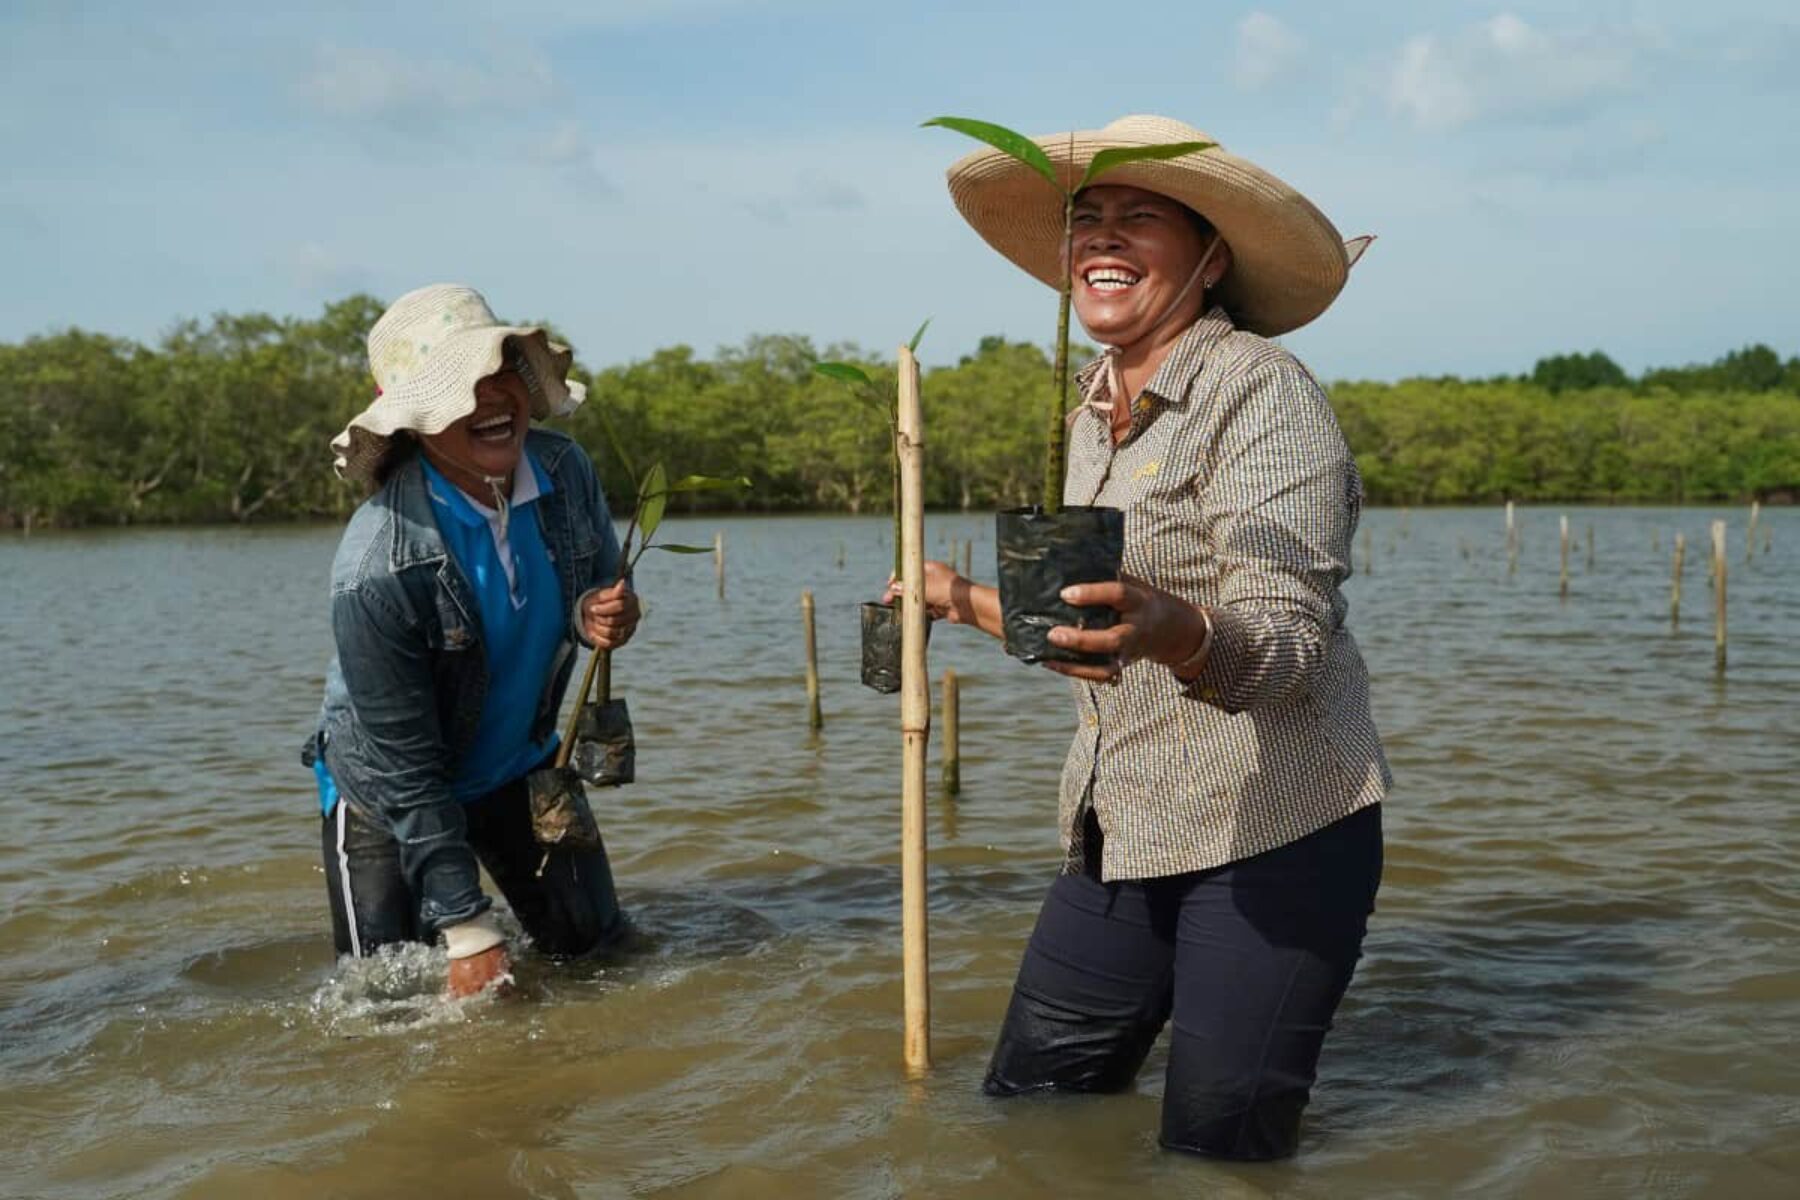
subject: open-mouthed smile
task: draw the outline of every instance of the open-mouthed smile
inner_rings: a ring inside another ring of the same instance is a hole
[[[515,415],[509,412],[471,421],[469,428],[470,437],[477,442],[497,445],[511,443],[515,434]]]
[[[1141,274],[1120,266],[1095,266],[1085,269],[1082,275],[1083,282],[1090,290],[1103,295],[1114,295],[1122,293],[1139,283],[1143,278]]]

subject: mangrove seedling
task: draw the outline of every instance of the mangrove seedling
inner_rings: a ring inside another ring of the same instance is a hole
[[[1063,216],[1063,272],[1060,283],[1053,365],[1053,400],[1046,424],[1046,448],[1041,508],[1052,515],[1061,508],[1065,470],[1065,415],[1068,409],[1068,358],[1072,284],[1073,219],[1075,199],[1082,190],[1099,182],[1105,173],[1132,162],[1171,159],[1213,148],[1217,143],[1193,141],[1107,149],[1097,152],[1071,187],[1039,143],[1004,126],[970,118],[943,116],[923,122],[924,127],[944,127],[985,143],[1036,172],[1061,197]]]
[[[612,695],[610,651],[598,651],[591,663],[573,727],[573,762],[581,777],[598,786],[618,786],[634,779],[635,742],[625,701]],[[604,413],[595,409],[604,436],[633,485],[635,496],[632,515],[620,547],[616,579],[630,580],[641,557],[651,549],[678,554],[711,554],[711,547],[655,542],[671,495],[747,489],[750,480],[740,477],[685,476],[671,481],[659,460],[640,476]],[[590,679],[598,668],[598,686],[593,703],[586,702]]]
[[[1107,148],[1096,153],[1076,175],[1074,135],[1070,134],[1068,163],[1059,169],[1041,144],[1004,126],[969,118],[942,116],[923,124],[951,129],[983,143],[1040,176],[1061,200],[1063,230],[1052,395],[1045,423],[1045,453],[1040,506],[999,513],[996,528],[998,578],[1006,651],[1025,661],[1092,661],[1091,657],[1060,649],[1049,643],[1048,632],[1059,624],[1098,629],[1115,623],[1117,612],[1101,606],[1075,607],[1060,600],[1066,584],[1117,579],[1122,561],[1124,519],[1121,510],[1099,506],[1064,509],[1063,500],[1066,470],[1069,326],[1073,289],[1074,206],[1078,193],[1100,181],[1110,171],[1133,162],[1176,158],[1209,150],[1215,143],[1194,141]]]
[[[852,396],[871,410],[884,411],[888,436],[892,522],[892,578],[898,579],[901,572],[902,528],[897,390],[888,392],[884,404],[875,380],[858,365],[844,362],[816,362],[812,370],[846,385]],[[877,691],[890,694],[899,690],[901,633],[899,610],[895,603],[865,602],[860,609],[862,642],[861,682]],[[928,317],[917,329],[907,346],[914,355],[931,321]]]

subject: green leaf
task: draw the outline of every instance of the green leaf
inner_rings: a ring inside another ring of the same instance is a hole
[[[1075,190],[1078,192],[1095,181],[1105,172],[1132,162],[1170,159],[1201,152],[1215,147],[1217,143],[1196,141],[1136,147],[1117,147],[1100,151],[1094,155]]]
[[[908,344],[909,352],[915,354],[932,319],[928,317],[919,327]]]
[[[668,484],[665,490],[667,494],[712,491],[739,490],[752,488],[751,481],[745,477],[716,477],[689,475]]]
[[[714,552],[712,547],[670,543],[662,543],[648,547],[648,549],[686,555],[710,554]]]
[[[639,503],[638,524],[643,544],[648,545],[662,519],[667,502],[668,492],[665,469],[660,461],[650,467],[644,478]]]
[[[1043,149],[1027,137],[1000,125],[967,118],[944,116],[922,122],[923,127],[937,126],[953,130],[985,143],[1038,172],[1061,194],[1063,187],[1054,167]]]
[[[873,386],[873,381],[865,372],[852,364],[833,362],[814,362],[812,370],[820,375],[849,384],[858,384],[866,386]]]

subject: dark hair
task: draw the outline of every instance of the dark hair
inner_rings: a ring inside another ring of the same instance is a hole
[[[380,489],[404,463],[419,452],[420,442],[411,430],[399,430],[389,436],[389,446],[372,472],[371,493]]]

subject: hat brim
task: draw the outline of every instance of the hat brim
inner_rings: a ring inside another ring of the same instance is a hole
[[[476,410],[475,383],[501,369],[506,339],[518,338],[533,377],[531,417],[540,420],[573,412],[585,398],[585,385],[567,378],[574,357],[568,347],[552,341],[543,327],[492,325],[452,333],[432,350],[430,370],[415,371],[404,385],[382,393],[331,442],[338,476],[371,491],[378,483],[383,463],[393,448],[393,436],[402,431],[425,435],[438,433]]]
[[[1311,202],[1282,180],[1252,163],[1216,147],[1176,158],[1128,163],[1108,171],[1097,183],[1138,187],[1174,199],[1200,214],[1217,229],[1232,251],[1232,267],[1214,294],[1240,328],[1271,337],[1299,328],[1324,312],[1344,286],[1351,258],[1337,229]],[[957,210],[984,240],[1025,271],[1054,289],[1062,287],[1063,197],[1036,171],[994,148],[973,152],[955,163],[946,174]],[[1115,147],[1153,144],[1120,137],[1116,132],[1088,130],[1035,139],[1055,167],[1065,188],[1073,188],[1096,153]]]

